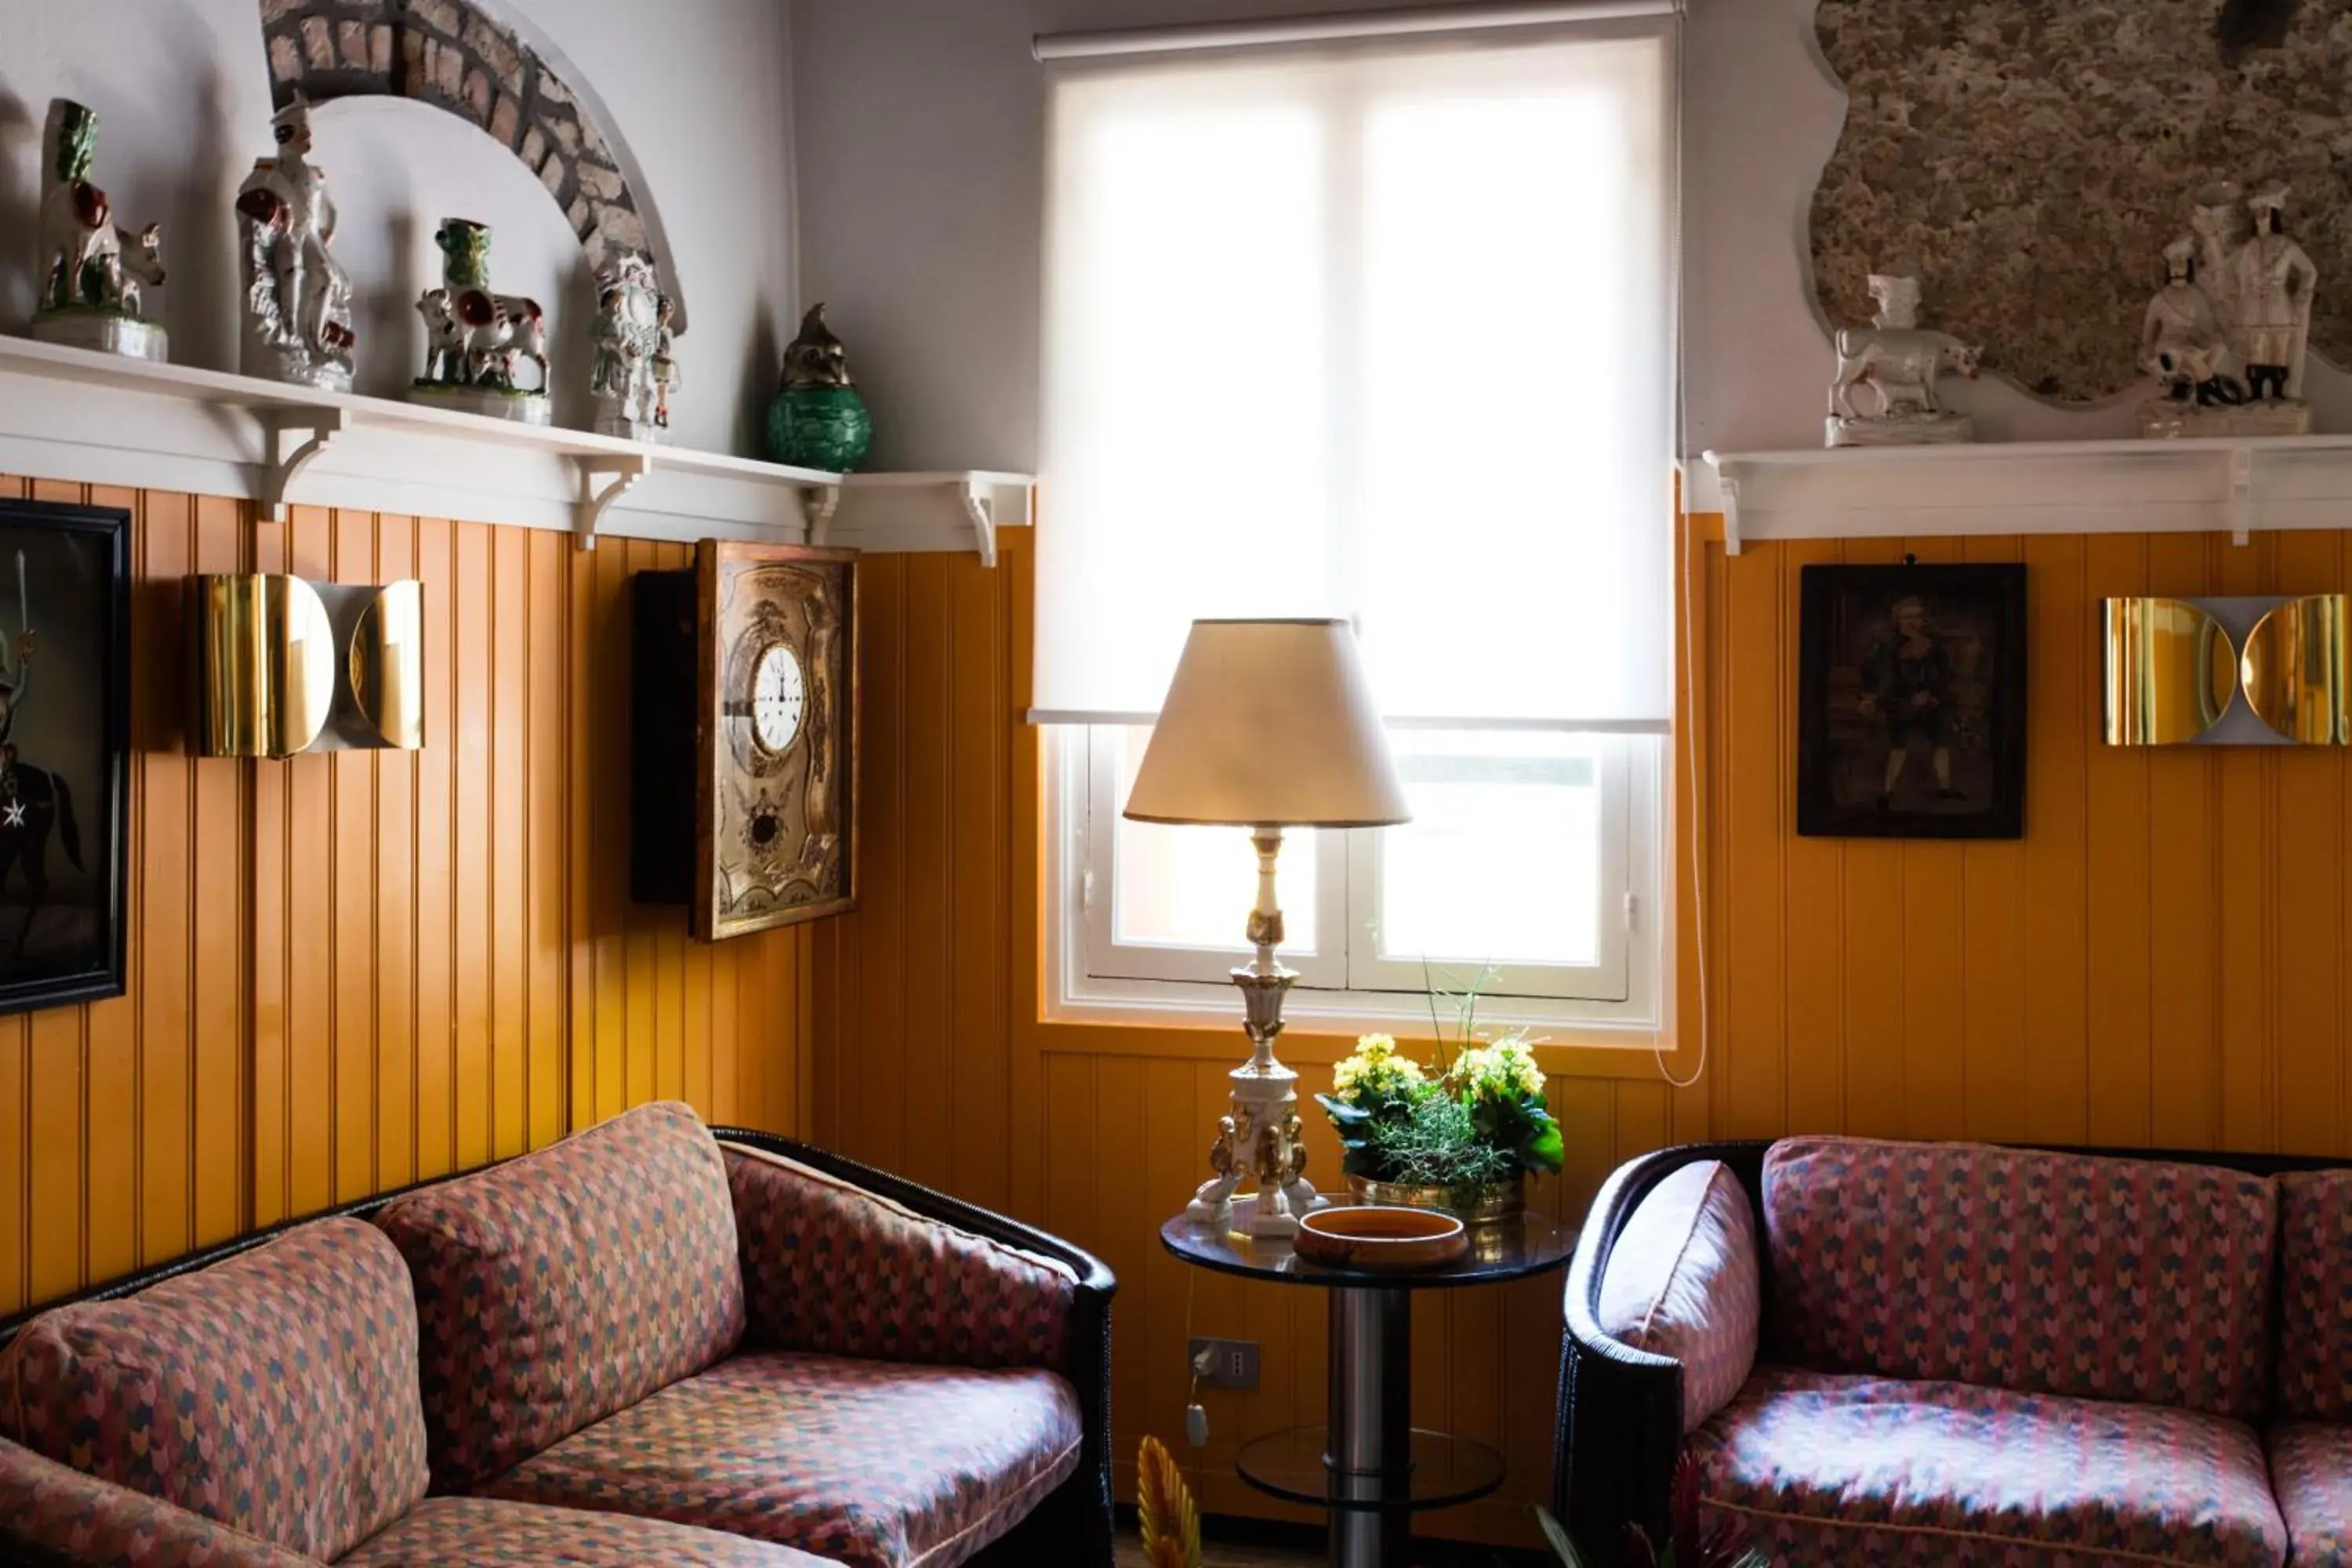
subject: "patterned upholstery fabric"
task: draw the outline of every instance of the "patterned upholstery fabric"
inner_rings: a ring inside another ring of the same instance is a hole
[[[311,1568],[315,1561],[172,1504],[64,1467],[12,1443],[0,1442],[0,1559],[26,1550],[51,1552],[67,1561],[106,1568]]]
[[[489,1495],[676,1521],[780,1542],[862,1568],[951,1568],[1002,1534],[1076,1469],[1082,1425],[1075,1395],[1061,1377],[1045,1371],[941,1369],[777,1352],[744,1354],[671,1387],[549,1449],[485,1489]]]
[[[2289,1173],[2279,1178],[2281,1289],[2277,1384],[2278,1406],[2287,1414],[2332,1420],[2352,1418],[2352,1170]]]
[[[303,1554],[330,1560],[403,1513],[425,1493],[425,1433],[417,1399],[417,1323],[407,1271],[394,1249],[364,1221],[333,1218],[299,1226],[259,1247],[122,1300],[67,1305],[35,1320],[0,1358],[0,1403],[8,1434],[45,1457]]]
[[[2287,1528],[2294,1568],[2352,1568],[2352,1425],[2289,1422],[2272,1428],[2267,1440],[2273,1492]]]
[[[913,1214],[890,1201],[771,1153],[730,1145],[725,1152],[736,1213],[751,1342],[761,1346],[907,1363],[975,1367],[1060,1367],[1075,1292],[1075,1279],[1064,1267]]]
[[[435,1489],[456,1492],[499,1473],[551,1443],[728,1354],[742,1334],[743,1307],[733,1215],[719,1147],[688,1106],[663,1102],[640,1108],[531,1155],[396,1200],[377,1219],[408,1261],[418,1305],[424,1405]]]
[[[1751,1207],[1740,1181],[1720,1162],[1700,1161],[1680,1166],[1645,1195],[1612,1247],[1601,1290],[1600,1321],[1601,1330],[1626,1345],[1676,1360],[1683,1367],[1684,1429],[1687,1434],[1728,1402],[1747,1381],[1756,1355],[1760,1311],[1759,1252]]]
[[[533,1568],[547,1564],[573,1564],[602,1568],[817,1568],[823,1561],[792,1550],[737,1536],[656,1521],[467,1498],[435,1498],[340,1562],[337,1568],[438,1568],[457,1564]]]
[[[2277,1568],[2285,1556],[2286,1528],[2272,1499],[2262,1446],[2252,1428],[2232,1419],[2184,1410],[1986,1389],[1957,1384],[1883,1380],[1763,1367],[1740,1395],[1692,1437],[1706,1505],[1739,1515],[1776,1563],[1814,1568],[1850,1564],[2057,1563],[2127,1563],[2247,1568]]]
[[[2220,1415],[2252,1415],[2263,1406],[2268,1372],[2268,1308],[2277,1199],[2269,1181],[2220,1168],[1945,1144],[1800,1137],[1777,1143],[1766,1157],[1763,1194],[1772,1275],[1770,1325],[1783,1359],[1814,1367],[2181,1406]]]

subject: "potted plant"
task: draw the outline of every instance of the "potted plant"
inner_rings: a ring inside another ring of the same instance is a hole
[[[1475,984],[1458,1002],[1456,1036],[1450,1043],[1432,1005],[1438,1058],[1430,1069],[1401,1053],[1394,1037],[1381,1033],[1360,1037],[1356,1051],[1335,1068],[1333,1092],[1316,1097],[1339,1134],[1350,1190],[1360,1203],[1445,1210],[1474,1225],[1516,1216],[1524,1207],[1524,1179],[1529,1172],[1557,1172],[1564,1157],[1561,1136],[1544,1102],[1545,1076],[1535,1065],[1530,1037],[1517,1028],[1490,1038],[1477,1033]]]
[[[1769,1568],[1769,1560],[1752,1545],[1745,1529],[1736,1521],[1724,1521],[1708,1529],[1701,1518],[1698,1466],[1686,1452],[1678,1458],[1672,1484],[1668,1537],[1662,1549],[1636,1524],[1627,1524],[1622,1560],[1626,1568]],[[1534,1511],[1547,1540],[1565,1568],[1590,1568],[1561,1525],[1548,1510],[1538,1508]]]

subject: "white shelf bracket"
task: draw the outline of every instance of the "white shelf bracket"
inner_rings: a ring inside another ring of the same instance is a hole
[[[806,543],[822,547],[827,543],[832,523],[840,505],[843,493],[842,487],[836,484],[818,487],[803,493]]]
[[[975,480],[968,480],[960,487],[961,502],[974,531],[977,548],[982,565],[987,569],[997,566],[996,535],[992,491],[986,485]]]
[[[1738,556],[1742,552],[1742,538],[1740,529],[1740,503],[1741,478],[1727,464],[1718,471],[1718,483],[1723,504],[1725,553],[1728,556]]]
[[[265,431],[266,450],[260,497],[267,520],[277,522],[288,521],[290,484],[345,430],[346,412],[339,407],[268,409],[259,414]],[[289,447],[289,437],[302,437]]]
[[[574,526],[575,542],[580,551],[594,551],[603,520],[611,506],[651,472],[652,458],[646,453],[582,456],[576,459],[580,476],[580,498],[576,508]],[[595,483],[600,477],[610,480],[600,489]]]
[[[2229,508],[2233,543],[2238,546],[2248,546],[2254,513],[2253,479],[2253,452],[2250,447],[2237,447],[2228,451]]]

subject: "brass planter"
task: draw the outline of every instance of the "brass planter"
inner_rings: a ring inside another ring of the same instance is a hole
[[[1378,1182],[1352,1175],[1348,1178],[1350,1193],[1358,1204],[1433,1210],[1451,1214],[1471,1227],[1495,1225],[1521,1217],[1525,1208],[1525,1177],[1523,1172],[1499,1182],[1444,1185],[1418,1185]]]

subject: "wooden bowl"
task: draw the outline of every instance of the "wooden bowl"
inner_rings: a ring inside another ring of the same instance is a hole
[[[1413,1208],[1353,1205],[1316,1210],[1301,1218],[1294,1245],[1296,1254],[1318,1264],[1337,1268],[1405,1271],[1438,1267],[1460,1258],[1468,1248],[1465,1225],[1452,1215]]]

